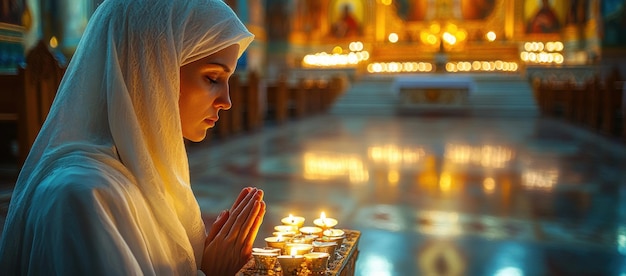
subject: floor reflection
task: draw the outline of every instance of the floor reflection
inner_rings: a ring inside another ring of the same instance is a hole
[[[362,230],[357,275],[624,275],[626,271],[626,147],[559,121],[517,118],[401,117],[336,117],[324,115],[224,141],[190,145],[189,151],[193,185],[204,213],[209,221],[232,201],[242,187],[253,185],[265,189],[268,212],[256,242],[259,247],[285,215],[294,214],[307,218],[305,225],[311,225],[322,211],[339,221],[338,228]]]

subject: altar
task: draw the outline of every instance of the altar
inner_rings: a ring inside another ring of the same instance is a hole
[[[468,100],[469,96],[475,89],[475,83],[473,78],[468,76],[448,75],[406,75],[396,77],[393,82],[392,88],[397,97],[396,111],[399,113],[463,111],[468,109]]]

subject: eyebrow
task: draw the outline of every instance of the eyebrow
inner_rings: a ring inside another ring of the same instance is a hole
[[[226,73],[230,73],[232,71],[227,65],[220,63],[214,62],[210,62],[205,65],[210,66],[217,66],[222,68]]]

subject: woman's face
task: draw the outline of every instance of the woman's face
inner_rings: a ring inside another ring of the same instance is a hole
[[[180,93],[179,106],[183,138],[196,142],[202,141],[205,138],[207,129],[213,127],[218,119],[218,113],[221,109],[226,110],[231,107],[231,103],[229,95],[229,90],[228,81],[235,69],[239,51],[239,45],[235,44],[204,58],[180,67]]]

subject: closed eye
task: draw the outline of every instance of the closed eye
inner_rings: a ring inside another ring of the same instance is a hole
[[[212,83],[214,84],[218,83],[218,80],[210,77],[208,76],[206,76],[206,79]]]

